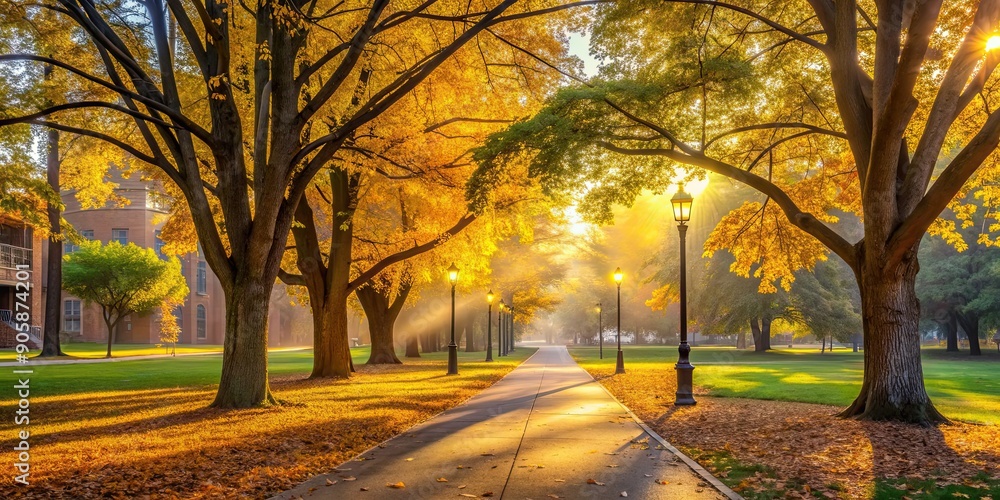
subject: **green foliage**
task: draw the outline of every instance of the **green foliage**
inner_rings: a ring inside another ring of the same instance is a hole
[[[992,478],[987,473],[980,473],[962,484],[952,484],[945,486],[939,486],[939,480],[952,479],[947,477],[935,478],[908,478],[880,479],[876,480],[874,496],[874,500],[900,500],[906,498],[913,500],[949,499],[962,498],[1000,498],[1000,480]]]
[[[751,320],[759,318],[782,319],[789,323],[797,321],[800,317],[793,308],[790,293],[779,288],[775,293],[764,294],[758,292],[758,281],[752,278],[743,277],[729,271],[735,260],[729,252],[721,252],[715,254],[711,260],[704,278],[697,290],[692,308],[699,323],[703,325],[705,334],[730,334],[748,331]]]
[[[160,259],[153,249],[139,247],[134,244],[122,245],[115,241],[103,246],[100,241],[84,242],[78,251],[64,257],[63,274],[63,289],[87,302],[100,305],[109,333],[121,318],[132,313],[143,313],[164,305],[175,305],[183,301],[189,291],[182,273],[179,260],[175,257],[165,260]]]
[[[791,292],[792,302],[801,322],[818,338],[831,337],[841,342],[849,342],[853,336],[862,334],[860,292],[849,267],[841,261],[824,261],[817,264],[812,272],[802,270],[798,272]]]
[[[975,242],[978,232],[977,227],[969,227],[961,231],[961,235],[965,241],[972,241],[965,251],[959,251],[950,243],[938,238],[926,237],[920,252],[921,271],[917,279],[917,291],[923,306],[922,311],[925,316],[931,318],[939,311],[951,309],[978,319],[982,328],[993,329],[1000,327],[1000,247],[990,246]]]

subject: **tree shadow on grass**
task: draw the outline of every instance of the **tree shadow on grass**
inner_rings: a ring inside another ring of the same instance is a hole
[[[983,473],[992,477],[1000,477],[1000,455],[995,447],[988,445],[979,447],[975,443],[989,443],[988,434],[1000,432],[997,427],[957,423],[931,427],[889,422],[861,422],[860,426],[872,449],[872,473],[876,479],[901,480],[934,480],[937,487],[964,483]],[[986,435],[987,439],[983,440],[979,433]]]

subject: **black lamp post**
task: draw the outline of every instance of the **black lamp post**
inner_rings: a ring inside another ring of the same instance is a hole
[[[494,293],[490,290],[487,295],[488,307],[488,320],[487,322],[488,328],[486,356],[485,362],[493,362],[492,345],[492,303],[494,299]]]
[[[452,286],[451,293],[451,334],[450,343],[448,347],[448,375],[458,375],[457,346],[455,336],[455,293],[459,270],[453,262],[448,269],[448,278]]]
[[[505,319],[504,317],[506,306],[502,298],[499,303],[498,314],[498,355],[503,357],[506,353],[505,340],[506,342],[505,333]]]
[[[675,221],[677,221],[680,238],[680,334],[679,359],[675,367],[677,378],[677,389],[675,397],[675,405],[692,405],[696,404],[693,394],[693,372],[694,368],[689,361],[689,354],[691,349],[687,341],[686,261],[686,239],[687,223],[690,219],[691,208],[693,200],[690,194],[684,193],[682,186],[671,199]]]
[[[599,359],[603,359],[603,311],[602,304],[600,301],[597,305],[597,311],[599,315]]]
[[[617,353],[616,374],[624,374],[625,372],[623,357],[623,353],[621,349],[621,313],[620,292],[623,275],[622,271],[619,266],[614,273],[614,280],[617,286],[617,323]]]
[[[510,348],[511,353],[516,349],[515,341],[514,328],[514,314],[515,312],[513,307],[509,307],[510,312],[508,317],[510,329],[510,334],[508,335]]]

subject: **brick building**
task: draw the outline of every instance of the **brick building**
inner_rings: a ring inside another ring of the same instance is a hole
[[[30,318],[28,322],[32,326],[30,347],[40,346],[40,328],[43,323],[44,315],[43,308],[42,239],[34,234],[33,229],[20,220],[9,215],[0,214],[0,347],[14,347],[15,325],[15,313],[19,312],[17,293],[24,291],[18,289],[18,271],[26,266],[29,271],[28,286],[29,290],[28,299]]]
[[[162,251],[163,241],[159,239],[160,230],[168,215],[167,208],[157,184],[139,179],[137,174],[124,179],[116,170],[111,180],[117,184],[116,194],[130,201],[123,207],[109,205],[94,209],[83,209],[72,191],[62,192],[65,208],[63,216],[84,237],[107,243],[113,240],[154,249],[166,258]],[[174,312],[181,328],[179,344],[223,344],[225,331],[225,300],[221,284],[199,251],[180,257],[183,273],[191,293]],[[95,304],[89,305],[63,291],[60,330],[68,340],[94,342],[107,340],[107,330],[101,315],[100,307]],[[304,313],[308,325],[308,311],[290,305],[289,300],[280,300],[284,295],[283,285],[278,284],[271,302],[271,312],[269,322],[269,345],[274,346],[301,344],[303,335],[292,331],[291,325],[304,322],[294,320]],[[131,315],[120,322],[116,331],[116,342],[121,343],[159,343],[159,310],[148,313]],[[67,242],[63,250],[66,255],[78,249]]]

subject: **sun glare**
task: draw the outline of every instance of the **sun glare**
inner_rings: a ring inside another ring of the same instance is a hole
[[[707,187],[709,183],[709,179],[706,175],[701,179],[687,180],[687,172],[678,172],[672,180],[673,183],[681,185],[685,191],[693,197],[697,199]],[[672,195],[672,190],[665,194]]]
[[[985,51],[991,51],[1000,48],[1000,35],[994,35],[989,37],[986,43]]]
[[[568,228],[570,233],[576,236],[580,236],[587,233],[591,225],[583,220],[581,215],[578,213],[576,205],[572,205],[564,211],[564,216],[566,219]]]

